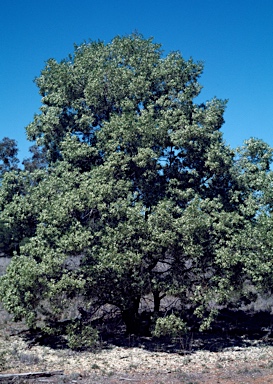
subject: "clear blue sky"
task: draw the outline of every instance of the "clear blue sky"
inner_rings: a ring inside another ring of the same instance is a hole
[[[224,138],[233,148],[242,144],[248,137],[259,137],[273,146],[273,92],[273,0],[137,0],[104,0],[100,1],[84,0],[2,0],[0,15],[0,47],[1,51],[0,72],[0,139],[6,136],[17,140],[21,159],[28,156],[28,147],[32,144],[26,141],[25,128],[32,120],[34,113],[39,111],[40,97],[33,80],[40,73],[47,59],[52,58],[60,60],[72,53],[74,43],[80,44],[85,40],[103,40],[108,43],[114,36],[128,34],[136,30],[148,38],[153,36],[155,42],[161,43],[166,53],[175,50],[181,51],[184,58],[204,61],[205,65],[204,73],[200,80],[204,87],[199,101],[205,101],[215,96],[224,99],[229,99],[223,128]]]

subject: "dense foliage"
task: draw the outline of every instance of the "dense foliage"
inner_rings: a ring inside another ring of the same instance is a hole
[[[87,317],[107,303],[119,307],[128,332],[141,332],[139,309],[141,300],[149,295],[153,298],[154,319],[159,316],[161,300],[168,295],[178,297],[180,305],[174,316],[183,323],[183,312],[190,306],[201,320],[201,327],[208,327],[219,305],[225,305],[246,296],[250,285],[263,292],[270,292],[272,284],[272,173],[270,169],[272,149],[260,140],[250,139],[236,152],[224,143],[221,130],[226,102],[215,98],[201,105],[194,101],[202,89],[198,81],[204,65],[183,58],[178,51],[164,56],[160,46],[138,35],[114,38],[111,43],[93,42],[74,47],[74,54],[59,63],[53,59],[49,60],[36,81],[42,97],[41,111],[27,128],[28,139],[37,141],[33,151],[33,162],[26,161],[25,170],[5,173],[0,191],[1,219],[11,236],[15,252],[6,275],[1,278],[0,293],[5,307],[18,319],[25,318],[31,327],[43,318],[45,330],[50,323],[64,318]]]

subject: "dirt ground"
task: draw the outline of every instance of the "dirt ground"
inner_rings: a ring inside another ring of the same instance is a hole
[[[273,383],[273,341],[268,333],[264,335],[258,333],[251,337],[247,334],[234,335],[226,332],[204,335],[202,339],[199,335],[192,335],[180,345],[161,343],[148,337],[137,337],[133,336],[116,339],[101,340],[100,346],[94,351],[72,351],[61,343],[53,345],[46,340],[33,342],[24,324],[20,323],[12,323],[9,318],[2,315],[0,327],[0,381],[6,383],[15,382],[23,384],[30,383],[50,383],[54,384],[71,383],[88,384],[92,383],[105,384],[129,383],[150,384],[214,384],[218,383],[229,384],[258,384]],[[1,375],[32,372],[47,372],[61,370],[63,374],[33,378],[9,379]]]
[[[195,353],[186,357],[178,354],[167,355],[163,352],[154,353],[149,357],[146,351],[139,348],[126,349],[121,347],[99,353],[75,353],[73,357],[62,354],[58,359],[53,354],[43,351],[44,357],[37,362],[33,356],[37,356],[39,352],[36,347],[31,352],[23,350],[19,352],[22,362],[9,367],[5,372],[27,372],[50,371],[57,369],[63,369],[63,374],[50,377],[41,377],[34,379],[21,379],[16,381],[22,383],[80,383],[84,384],[95,383],[102,384],[106,383],[113,384],[130,382],[144,384],[152,384],[161,383],[176,384],[180,383],[189,384],[214,384],[218,383],[233,384],[250,384],[273,383],[273,366],[272,361],[273,347],[260,346],[256,348],[248,348],[236,351]]]

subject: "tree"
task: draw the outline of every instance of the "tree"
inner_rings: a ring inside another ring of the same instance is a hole
[[[23,170],[18,167],[19,159],[17,158],[18,152],[17,144],[15,140],[5,137],[0,143],[0,160],[3,164],[0,164],[0,171],[1,183],[4,191],[6,183],[12,184],[9,187],[9,197],[6,196],[8,200],[2,200],[6,203],[10,202],[10,197],[17,194],[22,195],[26,194],[26,185],[30,178],[24,176],[24,173],[20,174]],[[24,232],[21,228],[21,222],[17,229],[9,230],[7,223],[0,221],[0,250],[6,254],[11,256],[16,249],[18,251]],[[48,163],[46,155],[46,151],[44,147],[40,147],[36,145],[32,145],[29,149],[33,157],[25,159],[22,163],[25,168],[23,169],[31,172],[37,169],[42,169],[47,167]],[[5,175],[6,177],[6,181],[3,180]],[[3,211],[4,206],[0,207]],[[30,221],[31,224],[34,221]],[[8,173],[11,175],[6,175]]]
[[[17,157],[18,153],[18,150],[16,141],[5,136],[0,142],[0,176],[1,182],[6,172],[9,172],[13,170],[17,170],[19,161]],[[2,221],[0,221],[0,251],[6,253],[6,254],[10,253],[11,249],[10,242],[11,244],[11,236],[9,232]]]
[[[17,157],[18,151],[17,145],[16,141],[7,137],[4,137],[0,142],[0,177],[2,178],[5,173],[12,170],[18,169],[18,165],[19,161]]]
[[[237,235],[230,244],[230,248],[238,260],[240,260],[241,268],[240,280],[243,282],[241,293],[242,299],[249,301],[249,298],[253,293],[267,296],[272,294],[272,229],[272,220],[273,196],[272,192],[273,182],[273,173],[271,168],[273,156],[273,149],[266,143],[259,139],[252,138],[245,141],[244,145],[237,150],[235,169],[238,175],[238,182],[242,191],[242,203],[240,209],[245,218],[245,224],[240,232],[239,236]]]
[[[32,155],[32,157],[24,159],[22,163],[24,165],[24,169],[31,172],[35,170],[36,169],[41,169],[46,168],[48,164],[46,151],[45,147],[39,147],[39,146],[35,144],[30,147],[29,150]]]
[[[41,112],[27,128],[28,138],[44,148],[48,156],[48,166],[16,175],[12,173],[4,178],[0,199],[3,209],[2,216],[12,232],[16,234],[19,247],[6,274],[1,280],[0,295],[5,306],[18,319],[25,318],[32,327],[41,313],[47,321],[57,320],[74,310],[85,315],[108,303],[119,307],[129,333],[142,331],[138,305],[145,295],[153,295],[155,316],[159,312],[161,299],[168,294],[176,295],[184,306],[191,304],[198,315],[203,318],[203,325],[208,326],[218,304],[227,303],[238,282],[235,277],[244,269],[238,253],[227,253],[239,242],[240,234],[258,210],[248,210],[251,191],[246,185],[248,172],[241,159],[238,164],[233,151],[223,142],[221,130],[226,102],[216,99],[199,105],[193,101],[202,89],[198,81],[203,69],[203,64],[184,60],[178,51],[164,56],[160,46],[135,34],[127,37],[115,37],[111,43],[91,42],[76,47],[73,55],[59,63],[51,58],[36,81],[42,97]]]

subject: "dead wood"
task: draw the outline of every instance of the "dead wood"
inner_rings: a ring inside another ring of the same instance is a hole
[[[24,373],[4,374],[0,374],[0,382],[16,379],[30,379],[38,377],[48,377],[56,375],[63,375],[64,371],[63,370],[59,370],[57,371],[52,371],[32,372]]]

